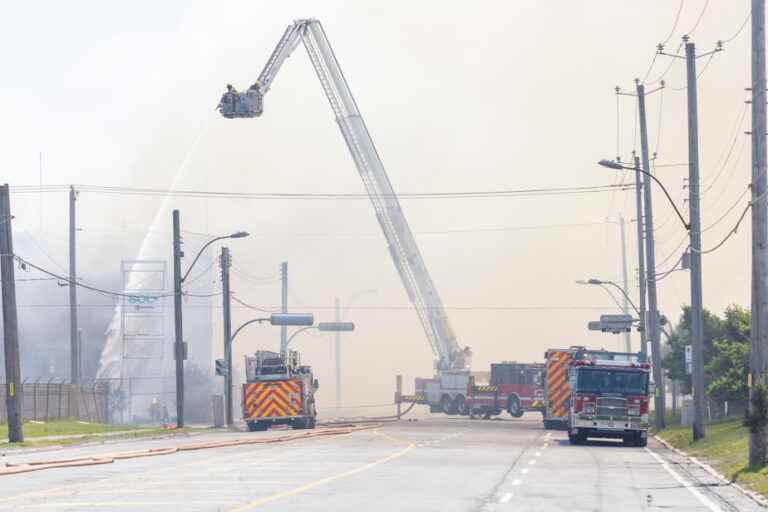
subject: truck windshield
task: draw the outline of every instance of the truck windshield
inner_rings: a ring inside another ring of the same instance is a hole
[[[634,372],[619,370],[610,370],[588,369],[584,368],[578,372],[576,391],[598,393],[607,393],[636,394],[643,395],[647,394],[648,378],[648,374],[644,372]]]

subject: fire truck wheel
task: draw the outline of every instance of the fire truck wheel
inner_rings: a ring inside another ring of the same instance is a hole
[[[457,414],[464,416],[469,415],[469,411],[464,397],[462,395],[458,395],[453,402],[453,407]]]
[[[455,415],[456,413],[453,402],[449,395],[443,395],[441,402],[441,410],[446,414],[451,415]]]
[[[570,444],[575,445],[581,445],[585,444],[586,440],[586,436],[582,434],[573,434],[569,432],[568,436]]]
[[[508,412],[514,417],[520,417],[523,415],[523,411],[520,405],[519,399],[516,395],[509,398],[508,408]]]
[[[265,431],[269,428],[269,424],[265,422],[257,421],[248,421],[247,424],[248,429],[250,432],[261,431]]]
[[[647,447],[647,438],[643,437],[639,432],[627,439],[625,444],[630,444],[639,447]]]

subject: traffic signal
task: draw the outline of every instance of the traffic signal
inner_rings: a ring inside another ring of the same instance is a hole
[[[228,374],[228,370],[226,361],[223,359],[219,359],[215,360],[215,371],[216,375],[221,376],[225,376]]]

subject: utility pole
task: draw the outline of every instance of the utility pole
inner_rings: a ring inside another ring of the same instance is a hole
[[[223,316],[224,356],[226,363],[226,373],[224,377],[225,391],[225,414],[227,426],[233,426],[232,377],[232,356],[231,333],[231,303],[230,276],[231,256],[228,247],[222,247],[220,259],[220,263],[222,279],[223,299]]]
[[[651,342],[653,379],[656,384],[656,391],[654,404],[655,410],[655,426],[657,431],[663,429],[665,425],[665,387],[663,378],[659,321],[657,297],[653,218],[651,184],[651,180],[647,177],[643,182],[645,217],[648,307],[649,309],[648,328]],[[644,85],[636,78],[641,141],[641,154],[643,168],[646,172],[650,172]]]
[[[186,348],[183,339],[182,304],[181,286],[182,282],[181,265],[181,260],[183,253],[181,248],[180,219],[180,215],[179,210],[174,209],[172,213],[173,225],[173,261],[174,283],[174,317],[175,339],[174,346],[176,389],[177,423],[177,428],[184,428],[184,360],[186,357]]]
[[[635,185],[636,201],[636,214],[638,253],[639,296],[639,309],[640,317],[639,321],[640,337],[640,350],[645,361],[648,361],[647,331],[646,320],[646,278],[644,248],[644,235],[643,202],[642,198],[643,188],[643,180],[644,176],[640,171],[640,158],[633,154],[633,158],[635,169],[635,175],[636,181]]]
[[[335,342],[336,384],[336,406],[337,410],[341,408],[342,404],[341,379],[341,336],[339,330],[335,334]],[[340,300],[337,296],[335,299],[335,322],[341,322],[341,313]]]
[[[81,361],[80,346],[78,338],[77,284],[76,249],[76,205],[77,193],[72,185],[70,186],[69,197],[69,298],[70,320],[70,334],[71,384],[79,384],[81,379]]]
[[[768,209],[766,200],[768,161],[766,145],[766,67],[765,46],[766,42],[765,23],[765,0],[751,0],[752,44],[752,86],[752,169],[751,173],[752,185],[751,189],[752,209],[752,275],[750,376],[752,385],[764,380],[766,368],[766,354],[768,350],[768,241],[766,240],[768,227]],[[762,466],[768,458],[768,442],[766,430],[762,428],[760,432],[749,434],[749,467]],[[749,389],[751,410],[752,386]]]
[[[625,227],[625,222],[623,216],[619,212],[619,221],[621,240],[622,257],[623,285],[624,292],[623,301],[623,310],[624,314],[630,314],[628,298],[628,275],[626,250]],[[631,350],[631,336],[629,332],[624,333],[625,341],[625,351],[629,353]]]
[[[18,325],[15,286],[15,279],[11,221],[9,188],[6,184],[0,187],[0,276],[2,291],[2,303],[5,368],[6,379],[5,392],[8,423],[8,434],[9,442],[15,443],[24,441],[22,425],[22,410],[23,390],[21,378],[19,342],[18,337]]]
[[[281,282],[282,286],[281,297],[281,313],[288,313],[288,262],[281,262]],[[287,352],[287,326],[283,325],[280,330],[281,336],[281,353]]]
[[[690,223],[689,234],[690,242],[691,312],[691,341],[693,354],[692,375],[694,395],[694,408],[693,437],[694,441],[704,438],[705,434],[704,420],[705,400],[703,357],[703,309],[702,286],[701,234],[700,213],[698,129],[697,98],[697,85],[695,45],[688,40],[688,36],[682,36],[685,43],[688,111],[689,175],[689,201]]]

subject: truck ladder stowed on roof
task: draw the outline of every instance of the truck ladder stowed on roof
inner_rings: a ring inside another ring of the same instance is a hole
[[[319,21],[314,19],[300,19],[289,25],[254,85],[242,93],[232,90],[224,95],[219,106],[220,113],[226,118],[257,117],[262,114],[263,100],[281,66],[301,41],[307,51],[335,115],[337,122],[366,189],[387,242],[390,253],[408,295],[415,308],[432,349],[437,359],[435,365],[438,370],[463,370],[469,367],[470,350],[460,348],[447,317],[444,307],[427,269],[399,202],[359,110]]]

